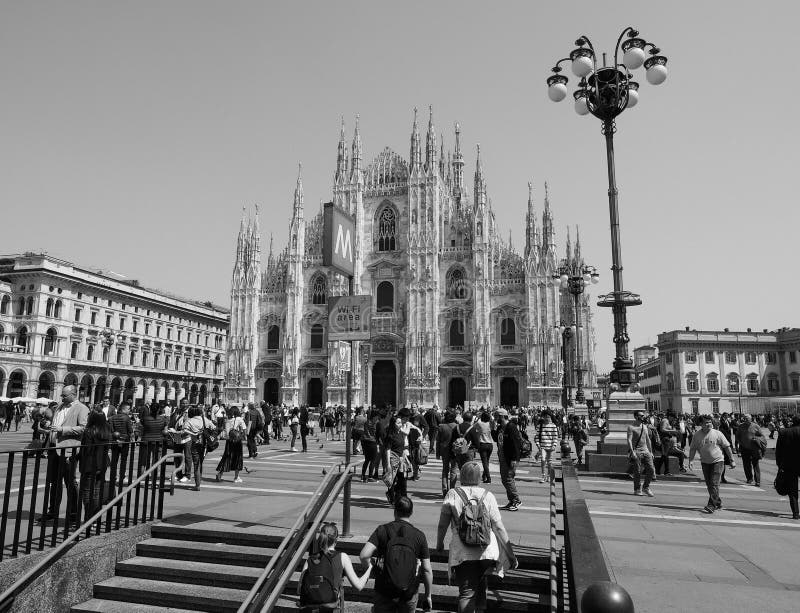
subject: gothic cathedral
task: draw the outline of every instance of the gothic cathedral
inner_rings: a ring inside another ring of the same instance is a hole
[[[459,124],[455,125],[455,149],[445,157],[430,116],[424,144],[421,139],[415,114],[408,161],[387,147],[365,165],[357,117],[351,148],[347,147],[343,122],[333,184],[333,202],[356,219],[354,293],[372,296],[371,340],[353,343],[357,364],[353,377],[353,405],[523,406],[560,403],[566,355],[568,385],[575,369],[575,347],[563,347],[559,324],[575,322],[573,300],[552,276],[563,259],[557,256],[553,218],[546,187],[541,224],[536,219],[531,183],[528,190],[524,254],[519,254],[497,228],[478,149],[472,195],[467,192]],[[231,403],[258,401],[292,406],[346,403],[345,373],[339,370],[337,344],[326,342],[327,297],[347,294],[347,279],[322,267],[322,211],[307,219],[301,178],[298,174],[286,248],[275,256],[271,242],[265,269],[262,273],[258,211],[253,220],[241,222],[231,288],[231,323],[227,357],[226,398]],[[589,293],[580,297],[583,370],[586,388],[596,386],[594,330]],[[566,259],[581,261],[579,236],[573,249],[567,236]]]

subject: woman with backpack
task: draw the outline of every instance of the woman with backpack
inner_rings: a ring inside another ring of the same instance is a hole
[[[223,473],[233,470],[235,474],[234,477],[234,483],[241,483],[242,479],[238,476],[243,467],[243,443],[246,439],[247,427],[237,406],[230,409],[230,419],[228,423],[229,428],[227,432],[226,442],[224,451],[216,469],[216,481],[220,481]]]
[[[373,565],[369,563],[362,576],[358,576],[348,555],[335,550],[339,534],[335,522],[323,522],[321,526],[316,540],[303,567],[298,585],[299,604],[301,613],[342,613],[344,602],[342,585],[344,575],[356,590],[361,591],[367,584]]]
[[[410,469],[409,454],[406,436],[402,429],[402,420],[398,413],[390,419],[384,441],[387,464],[389,468],[384,477],[384,482],[387,486],[386,499],[392,505],[398,496],[407,496],[407,481],[406,472]]]
[[[462,466],[460,473],[461,486],[448,491],[441,508],[437,533],[436,550],[440,552],[444,550],[444,542],[449,526],[451,536],[448,561],[450,583],[459,586],[458,613],[486,612],[487,574],[501,574],[507,569],[514,569],[518,564],[501,517],[496,498],[490,491],[478,486],[482,473],[482,465],[476,461],[469,461]]]

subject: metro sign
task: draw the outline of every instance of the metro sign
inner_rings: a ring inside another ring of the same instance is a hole
[[[324,203],[323,223],[323,265],[328,266],[346,277],[352,277],[354,273],[354,258],[355,224],[353,217],[336,207],[332,202]]]

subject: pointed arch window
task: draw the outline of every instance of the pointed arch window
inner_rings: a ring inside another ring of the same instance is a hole
[[[454,268],[448,273],[447,284],[447,297],[453,299],[465,299],[467,296],[467,287],[463,269],[459,268]]]
[[[87,349],[87,355],[86,359],[90,361],[94,359],[94,345],[89,345]]]
[[[25,299],[24,297],[20,297],[17,302],[17,309],[18,315],[24,315],[25,313]]]
[[[9,295],[4,295],[0,301],[0,314],[8,314],[9,306],[11,301]]]
[[[463,347],[465,344],[465,327],[463,318],[451,320],[449,331],[449,345],[452,347]]]
[[[323,348],[324,334],[324,330],[322,324],[314,324],[311,329],[310,336],[310,348],[319,350]]]
[[[48,317],[52,317],[54,308],[54,302],[53,298],[48,298],[47,302],[46,303],[46,314],[44,314]]]
[[[311,303],[317,305],[322,305],[326,304],[326,282],[324,276],[318,274],[313,280],[311,288]]]
[[[34,298],[32,297],[28,297],[27,302],[26,311],[27,315],[31,315],[33,314],[34,306]]]
[[[54,353],[56,342],[57,337],[57,333],[54,328],[50,328],[47,332],[44,341],[44,347],[43,347],[45,355],[51,355]]]
[[[63,305],[62,301],[60,299],[55,302],[53,317],[54,316],[56,318],[60,318]]]
[[[27,327],[24,326],[18,330],[17,335],[17,340],[16,344],[21,347],[24,347],[27,353],[27,348],[28,340],[29,336]]]
[[[395,212],[392,207],[386,206],[379,215],[378,220],[378,251],[394,251],[396,248],[396,228],[397,224]]]
[[[71,359],[76,359],[78,355],[79,345],[77,342],[73,342],[71,346],[71,350],[70,355]]]
[[[267,351],[277,351],[279,348],[279,328],[277,325],[273,325],[268,329],[267,338]]]

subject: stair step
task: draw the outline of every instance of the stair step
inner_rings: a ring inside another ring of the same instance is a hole
[[[116,576],[94,585],[94,598],[99,599],[113,600],[166,607],[179,607],[184,609],[214,613],[235,613],[248,591],[212,586],[175,583],[169,584],[169,589],[165,590],[165,582],[127,577]]]
[[[137,543],[137,555],[145,557],[216,563],[221,564],[234,564],[240,566],[257,567],[264,570],[271,556],[272,551],[259,547],[254,547],[221,543],[205,543],[168,539],[152,538]]]
[[[197,613],[188,609],[167,607],[143,604],[93,598],[85,602],[72,606],[70,610],[71,613]]]
[[[158,581],[167,581],[179,583],[198,583],[203,585],[216,586],[236,589],[249,590],[263,571],[263,568],[161,558],[155,561],[148,557],[137,556],[126,560],[117,562],[116,567],[116,575]]]

